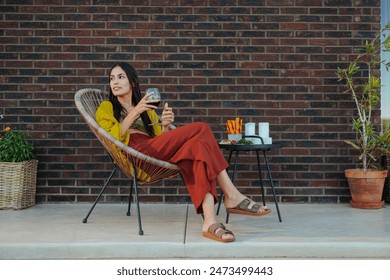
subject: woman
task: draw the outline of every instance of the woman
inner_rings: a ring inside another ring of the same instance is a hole
[[[145,95],[141,93],[137,74],[134,68],[126,63],[118,63],[111,68],[109,76],[110,86],[109,101],[102,102],[96,113],[96,120],[103,128],[116,138],[127,145],[147,155],[176,164],[181,168],[181,172],[197,213],[203,213],[204,219],[202,232],[205,237],[222,242],[231,242],[235,240],[234,234],[225,228],[224,224],[217,223],[214,205],[217,201],[216,182],[218,182],[224,194],[224,204],[228,213],[232,213],[259,216],[269,213],[270,209],[253,202],[238,191],[231,181],[225,169],[228,165],[219,148],[213,133],[207,124],[199,122],[183,126],[172,130],[167,129],[174,121],[174,114],[171,107],[165,102],[160,121],[155,111],[157,107],[151,104],[147,99],[151,94]]]

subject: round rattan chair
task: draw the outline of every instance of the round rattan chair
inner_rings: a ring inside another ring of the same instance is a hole
[[[116,139],[99,126],[95,120],[95,114],[97,109],[101,102],[108,99],[108,93],[97,89],[87,88],[76,91],[75,98],[75,103],[77,108],[87,124],[110,155],[114,167],[110,175],[106,181],[94,203],[87,215],[83,220],[83,223],[86,223],[91,213],[99,200],[105,189],[115,172],[119,169],[131,180],[130,195],[127,215],[129,216],[131,206],[133,185],[135,192],[135,199],[137,206],[139,230],[139,234],[143,235],[139,203],[138,190],[138,185],[151,184],[167,178],[171,178],[180,173],[180,169],[177,165],[162,161],[139,152],[136,150],[123,144],[123,143]]]

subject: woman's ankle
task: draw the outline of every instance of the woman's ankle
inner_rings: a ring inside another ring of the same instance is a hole
[[[237,194],[231,195],[224,195],[224,204],[226,208],[230,208],[235,207],[243,200],[248,197],[240,193]]]

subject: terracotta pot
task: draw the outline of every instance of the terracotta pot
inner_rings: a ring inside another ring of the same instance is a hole
[[[382,196],[384,187],[384,183],[387,176],[388,171],[386,170],[378,171],[380,170],[369,170],[365,172],[361,169],[345,169],[345,175],[348,181],[349,188],[352,196],[351,205],[356,208],[371,209],[377,209],[383,207],[384,203],[384,200],[382,200]]]

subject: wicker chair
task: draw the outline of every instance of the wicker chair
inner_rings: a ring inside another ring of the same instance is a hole
[[[78,91],[75,95],[75,104],[80,113],[90,128],[108,152],[111,158],[113,165],[113,169],[106,181],[94,203],[86,216],[83,220],[83,224],[87,222],[89,216],[93,210],[114,174],[119,168],[131,181],[130,193],[127,216],[130,216],[130,211],[132,198],[133,186],[135,190],[135,199],[137,206],[139,231],[139,235],[143,235],[142,225],[140,211],[138,191],[138,185],[151,184],[167,178],[171,178],[180,173],[180,168],[176,165],[163,161],[154,158],[141,153],[125,145],[113,137],[97,124],[95,120],[95,113],[101,102],[108,99],[108,93],[102,91],[98,89],[85,88]]]

